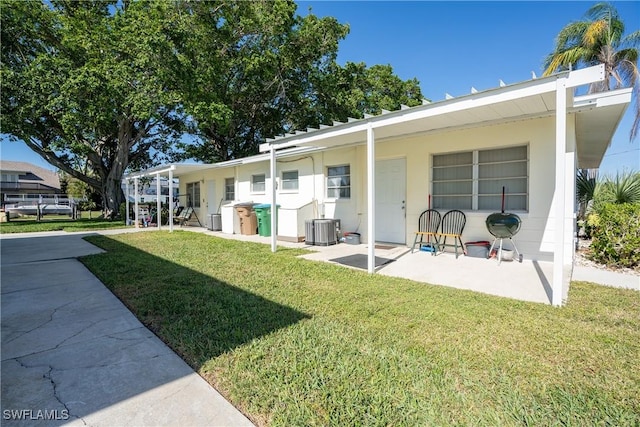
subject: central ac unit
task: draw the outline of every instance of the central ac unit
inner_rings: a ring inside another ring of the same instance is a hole
[[[337,244],[337,225],[335,220],[331,219],[319,219],[314,222],[314,237],[315,245],[322,246],[327,246]]]
[[[338,235],[340,228],[340,219],[314,219],[305,221],[305,242],[309,245],[327,246],[337,244],[338,242]]]
[[[305,243],[309,245],[315,245],[315,229],[314,224],[315,220],[306,220],[305,223]]]

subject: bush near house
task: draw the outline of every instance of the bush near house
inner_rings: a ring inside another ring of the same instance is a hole
[[[597,214],[598,220],[593,230],[592,253],[592,257],[595,261],[614,266],[634,268],[640,266],[640,203],[606,203],[600,207]]]

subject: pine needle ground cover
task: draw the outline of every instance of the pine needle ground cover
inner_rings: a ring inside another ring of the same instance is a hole
[[[188,232],[150,232],[86,238],[107,251],[81,260],[148,326],[257,425],[408,425],[638,425],[640,421],[640,295],[637,291],[608,288],[577,282],[572,283],[568,306],[558,308],[359,272],[339,266],[300,259],[301,250],[281,249],[274,255],[266,245],[229,240]]]

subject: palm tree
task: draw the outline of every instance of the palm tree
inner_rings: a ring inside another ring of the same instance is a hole
[[[635,100],[635,117],[630,136],[631,141],[637,136],[640,125],[640,75],[637,64],[640,50],[640,30],[624,37],[624,24],[621,20],[615,7],[608,3],[598,3],[590,8],[585,15],[584,20],[571,23],[564,27],[557,36],[555,49],[544,61],[545,75],[549,75],[555,72],[576,67],[604,64],[607,77],[605,81],[597,83],[590,88],[590,92],[599,92],[616,89],[623,87],[633,87],[633,93]]]

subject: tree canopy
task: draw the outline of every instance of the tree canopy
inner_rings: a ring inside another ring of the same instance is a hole
[[[24,142],[51,164],[101,193],[106,215],[115,215],[123,198],[121,182],[125,169],[137,170],[167,159],[190,159],[213,162],[254,154],[266,137],[370,113],[420,103],[422,96],[416,79],[404,81],[395,76],[390,65],[336,64],[338,44],[348,33],[348,27],[330,17],[298,16],[294,2],[286,0],[239,2],[177,0],[173,2],[158,1],[102,0],[89,1],[57,0],[37,2],[3,1],[1,33],[2,41],[1,91],[2,132]]]
[[[168,83],[180,76],[174,73],[179,68],[174,46],[167,36],[166,8],[163,3],[121,2],[77,2],[66,0],[51,2],[50,6],[43,3],[12,1],[4,3],[2,13],[2,132],[21,140],[50,163],[71,176],[81,180],[100,192],[106,215],[114,215],[124,198],[120,186],[123,173],[128,167],[148,164],[169,147],[179,128],[176,114],[179,98]]]
[[[633,87],[635,102],[635,118],[629,138],[633,139],[637,136],[640,123],[640,73],[638,69],[638,59],[640,50],[640,29],[625,37],[625,26],[614,6],[608,3],[598,3],[591,7],[586,13],[583,20],[573,22],[564,27],[557,36],[554,50],[544,61],[545,75],[572,67],[591,66],[604,63],[607,77],[604,82],[594,85],[591,90],[595,92],[616,89],[623,87]]]

